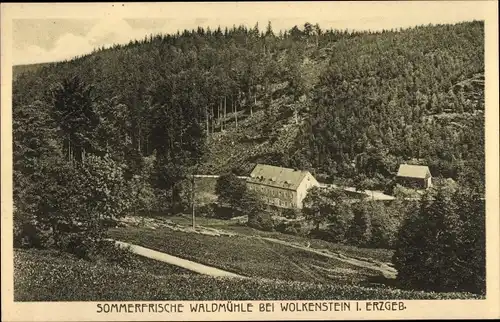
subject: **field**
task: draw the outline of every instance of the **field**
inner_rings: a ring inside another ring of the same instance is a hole
[[[327,249],[331,251],[338,252],[353,257],[357,257],[366,258],[385,263],[391,262],[393,250],[376,248],[363,248],[352,246],[332,243],[321,239],[312,239],[300,236],[285,234],[278,232],[271,232],[261,231],[233,221],[199,217],[200,218],[196,218],[196,224],[201,226],[221,229],[243,235],[248,236],[256,236],[276,238],[290,242],[304,245],[310,242],[310,247],[318,249]],[[175,223],[187,226],[191,224],[191,216],[175,216],[167,218]]]
[[[304,251],[256,238],[239,236],[228,237],[226,236],[214,237],[196,234],[158,229],[153,231],[142,228],[129,228],[125,230],[114,230],[111,234],[113,238],[139,245],[176,256],[219,268],[245,276],[284,280],[321,283],[332,282],[345,284],[360,283],[371,277],[377,276],[376,272],[357,268],[345,263]]]
[[[242,280],[217,278],[183,272],[169,266],[139,259],[135,267],[126,269],[108,262],[89,262],[75,259],[70,256],[48,251],[34,250],[15,250],[14,257],[15,272],[14,301],[112,301],[179,300],[290,300],[294,299],[309,300],[317,299],[330,300],[435,299],[480,298],[471,294],[457,293],[440,294],[364,287],[334,283],[323,284],[287,281],[271,281],[259,278]]]

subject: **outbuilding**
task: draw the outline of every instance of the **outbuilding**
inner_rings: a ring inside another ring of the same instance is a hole
[[[401,164],[398,171],[396,179],[397,183],[403,186],[410,188],[423,189],[429,189],[432,185],[432,176],[428,166],[420,165]]]

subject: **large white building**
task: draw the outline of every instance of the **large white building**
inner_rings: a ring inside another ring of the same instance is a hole
[[[263,202],[267,204],[283,208],[297,208],[301,209],[303,205],[303,201],[307,194],[308,189],[314,186],[319,186],[318,182],[310,172],[262,164],[257,164],[247,181],[248,189],[256,192],[260,195]]]

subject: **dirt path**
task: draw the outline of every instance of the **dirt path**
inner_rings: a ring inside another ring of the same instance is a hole
[[[160,252],[140,246],[124,242],[118,241],[114,241],[117,245],[123,248],[128,247],[132,253],[152,259],[164,262],[173,265],[181,267],[197,273],[213,276],[223,277],[240,278],[247,278],[247,277],[205,265],[201,264],[164,253]]]

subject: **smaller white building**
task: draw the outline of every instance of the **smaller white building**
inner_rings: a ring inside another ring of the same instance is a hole
[[[396,181],[403,186],[411,188],[422,189],[427,189],[432,187],[432,176],[428,166],[419,165],[401,164],[397,174]]]

